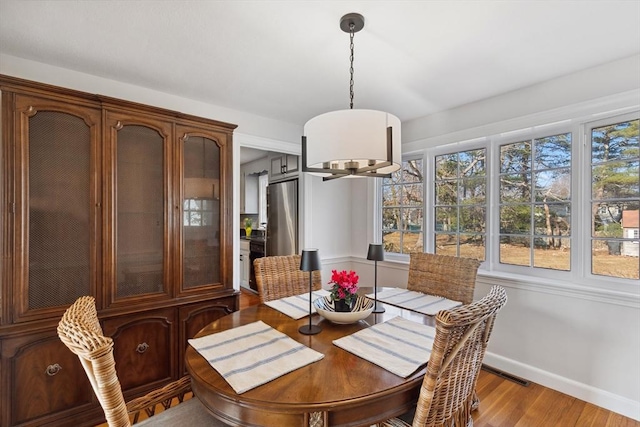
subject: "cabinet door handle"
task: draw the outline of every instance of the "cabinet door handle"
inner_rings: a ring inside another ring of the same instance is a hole
[[[62,370],[62,367],[57,363],[50,365],[46,368],[45,373],[49,376],[54,376]]]
[[[140,353],[138,354],[142,354],[145,352],[149,349],[149,345],[145,342],[142,343],[137,345],[136,352]]]

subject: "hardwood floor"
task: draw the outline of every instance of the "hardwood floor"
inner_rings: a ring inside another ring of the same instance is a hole
[[[480,401],[480,408],[473,413],[474,427],[640,427],[640,422],[631,419],[537,384],[530,382],[527,387],[483,369],[480,374],[477,386],[477,390]],[[242,290],[240,301],[240,309],[259,303],[259,297],[250,291]],[[106,427],[106,423],[99,426]]]
[[[473,413],[474,427],[573,427],[639,427],[640,423],[634,420],[577,399],[570,396],[534,383],[530,383],[526,387],[483,370],[480,374],[477,386],[477,390],[480,400],[480,408]]]
[[[240,296],[239,305],[240,309],[242,309],[252,305],[256,305],[260,303],[260,299],[258,294],[252,292],[243,288],[242,287]]]

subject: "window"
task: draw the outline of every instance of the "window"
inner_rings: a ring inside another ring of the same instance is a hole
[[[591,273],[595,275],[636,279],[640,278],[639,249],[638,231],[639,227],[640,197],[639,119],[604,124],[595,124],[590,127],[590,150],[591,230]]]
[[[213,200],[207,199],[185,199],[183,207],[184,219],[183,226],[208,227],[213,225],[213,212],[214,208],[213,204]]]
[[[603,104],[582,105],[521,120],[524,127],[514,130],[511,122],[494,123],[487,127],[490,131],[483,135],[469,131],[463,134],[473,137],[460,142],[458,132],[425,140],[423,150],[405,158],[402,169],[378,184],[382,189],[380,222],[385,250],[391,258],[406,262],[408,253],[419,251],[473,258],[485,261],[483,269],[490,272],[532,276],[564,281],[596,289],[628,292],[631,285],[635,291],[640,277],[640,113],[629,95],[609,104],[602,113]]]
[[[546,268],[556,270],[570,270],[571,194],[571,133],[554,135],[511,143],[500,146],[499,197],[499,220],[500,228],[499,261],[504,264]]]
[[[384,178],[382,182],[382,195],[383,199],[382,216],[382,242],[386,252],[405,254],[423,251],[423,213],[424,209],[423,166],[423,159],[412,159],[403,161],[401,169],[393,173],[391,178]]]
[[[442,155],[435,157],[435,177],[434,181],[435,193],[435,213],[434,217],[435,227],[435,253],[446,255],[460,256],[474,258],[481,260],[485,260],[486,212],[486,149],[478,149]]]

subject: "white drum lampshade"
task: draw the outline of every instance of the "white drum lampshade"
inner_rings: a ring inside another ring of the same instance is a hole
[[[357,162],[357,169],[374,166],[372,171],[379,174],[387,174],[398,170],[401,165],[401,127],[400,120],[394,115],[385,112],[374,110],[351,109],[330,112],[314,117],[305,124],[304,129],[307,145],[307,164],[310,169],[324,168],[337,169],[349,169],[349,162]],[[388,158],[387,128],[391,128],[391,164],[377,169],[375,165],[387,162]],[[311,171],[312,174],[323,176],[331,175],[330,171],[323,172]],[[361,174],[352,174],[346,176],[364,176]]]

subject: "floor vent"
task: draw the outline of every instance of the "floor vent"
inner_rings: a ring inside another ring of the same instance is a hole
[[[482,369],[486,371],[516,383],[520,385],[526,387],[530,385],[530,381],[517,377],[513,375],[497,369],[484,364],[483,363]]]

